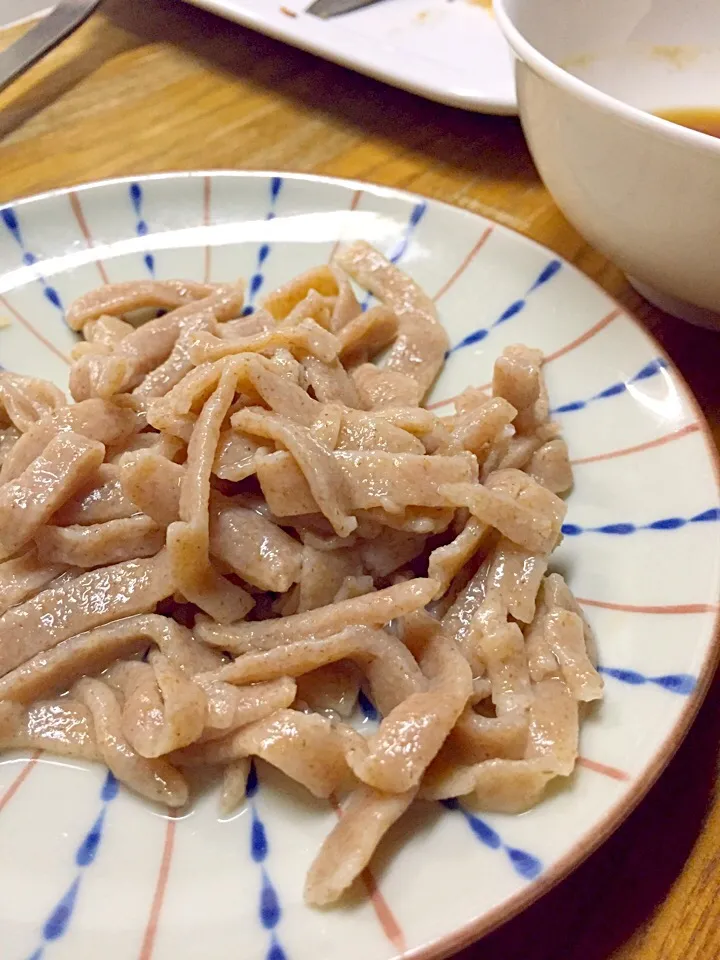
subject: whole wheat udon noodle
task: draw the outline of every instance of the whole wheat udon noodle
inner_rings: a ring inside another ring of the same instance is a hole
[[[343,801],[342,815],[307,874],[306,900],[319,906],[336,900],[368,863],[383,835],[417,798],[435,800],[460,796],[484,810],[521,812],[539,800],[551,778],[569,776],[576,761],[581,703],[602,696],[589,629],[564,579],[547,571],[566,511],[561,496],[573,483],[565,444],[550,420],[538,351],[511,346],[496,361],[491,391],[468,388],[455,402],[455,411],[439,417],[420,405],[444,362],[448,341],[430,300],[410,279],[363,242],[271,293],[255,311],[244,310],[243,285],[152,281],[105,286],[75,301],[67,320],[83,337],[73,351],[69,401],[51,383],[0,373],[0,745],[102,762],[128,787],[150,800],[176,808],[188,803],[188,768],[214,766],[222,773],[222,811],[241,805],[253,758],[274,765],[317,797]],[[370,732],[351,723],[362,691],[383,718]],[[378,303],[362,311],[353,284],[372,292]]]

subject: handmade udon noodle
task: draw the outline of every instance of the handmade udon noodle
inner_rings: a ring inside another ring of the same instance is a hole
[[[74,349],[69,386],[74,403],[49,382],[0,373],[0,744],[104,763],[128,787],[150,800],[176,808],[188,803],[187,768],[208,765],[223,771],[222,810],[242,804],[253,757],[272,764],[316,796],[343,803],[342,814],[307,875],[306,900],[315,906],[335,901],[367,865],[378,843],[417,797],[435,800],[462,796],[484,809],[519,813],[538,801],[550,779],[571,774],[577,755],[580,703],[603,696],[589,628],[563,579],[547,570],[566,513],[562,495],[573,483],[565,444],[550,418],[538,350],[510,346],[496,362],[491,391],[468,388],[448,415],[438,416],[420,406],[443,364],[448,342],[429,297],[369,245],[358,243],[271,294],[255,311],[244,310],[243,285],[154,280],[105,286],[78,299],[68,312],[68,324],[84,336]],[[362,691],[382,717],[372,729],[350,723]],[[352,281],[371,292],[380,303],[362,311]]]

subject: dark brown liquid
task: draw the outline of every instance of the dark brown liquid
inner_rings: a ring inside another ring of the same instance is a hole
[[[657,116],[661,118],[716,138],[720,138],[720,107],[716,108],[676,108],[656,112]]]

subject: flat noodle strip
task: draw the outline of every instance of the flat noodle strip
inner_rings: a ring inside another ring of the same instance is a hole
[[[319,443],[309,448],[312,438],[307,431],[295,434],[298,441],[289,454],[277,453],[257,461],[257,472],[262,490],[273,512],[278,516],[292,516],[315,511],[321,506],[319,496],[323,501],[323,513],[330,519],[338,513],[334,526],[338,532],[348,529],[342,511],[331,499],[333,483],[342,484],[347,510],[355,511],[379,508],[390,513],[397,513],[407,506],[446,507],[448,503],[443,480],[452,478],[458,482],[446,488],[464,487],[465,483],[473,490],[478,485],[470,482],[476,469],[476,461],[468,455],[440,458],[413,454],[340,450],[332,454],[319,449]],[[243,411],[242,423],[249,424],[252,416],[262,416]],[[288,450],[293,440],[288,432]],[[255,421],[253,430],[263,429]],[[297,456],[303,456],[304,467],[298,460]],[[309,449],[300,448],[301,440]]]
[[[419,578],[366,595],[291,616],[266,621],[223,626],[206,622],[199,623],[196,629],[197,636],[205,642],[236,654],[254,650],[269,650],[277,646],[312,636],[316,638],[326,637],[339,632],[349,625],[380,627],[397,618],[419,609],[429,602],[435,590],[435,581]]]
[[[336,298],[323,296],[315,290],[310,290],[304,298],[279,323],[283,326],[293,326],[306,319],[312,319],[325,329],[330,329],[331,315],[334,304]]]
[[[329,333],[311,319],[306,319],[295,325],[276,329],[239,340],[224,340],[206,333],[197,335],[190,353],[193,363],[197,364],[216,361],[228,357],[240,354],[260,353],[275,348],[287,348],[293,356],[310,354],[326,362],[331,362],[337,357],[339,344],[336,337]]]
[[[362,406],[372,411],[412,406],[420,403],[423,392],[417,381],[407,374],[383,368],[379,369],[373,364],[368,363],[361,365],[353,370],[352,375]]]
[[[214,331],[217,325],[213,304],[209,305],[180,324],[179,334],[167,359],[148,373],[133,391],[133,396],[145,398],[164,396],[194,368],[189,354],[199,331]]]
[[[489,589],[496,589],[511,615],[517,620],[523,623],[531,623],[535,615],[536,597],[543,577],[547,569],[548,559],[547,555],[534,553],[516,545],[509,540],[501,538],[492,555],[487,584]]]
[[[72,636],[117,619],[152,610],[158,602],[168,596],[174,588],[165,551],[151,559],[130,561],[84,573],[58,587],[51,586],[26,602],[7,611],[0,619],[0,677],[37,654]]]
[[[376,577],[385,577],[418,557],[423,553],[427,539],[427,535],[399,530],[388,529],[383,535],[368,542],[360,548],[360,554],[367,569]]]
[[[49,583],[65,571],[65,564],[51,564],[45,563],[38,558],[36,550],[32,548],[15,558],[0,563],[0,616],[12,607],[21,603],[38,592]]]
[[[195,681],[206,692],[208,707],[205,730],[198,742],[222,738],[232,731],[265,718],[283,708],[290,707],[296,699],[297,688],[294,680],[288,677],[282,677],[276,680],[239,687],[201,674],[194,677]]]
[[[566,510],[565,503],[517,470],[507,470],[489,477],[486,486],[456,483],[441,486],[439,491],[452,505],[467,507],[477,519],[497,529],[510,540],[529,551],[539,553],[549,553],[556,545]],[[490,485],[494,479],[496,485]]]
[[[541,762],[529,760],[515,760],[493,759],[476,766],[474,773],[474,800],[479,808],[487,811],[514,814],[522,813],[534,806],[541,798],[546,786],[553,774],[544,769]]]
[[[6,702],[0,704],[0,749],[42,750],[65,757],[94,761],[101,758],[96,745],[93,721],[90,712],[82,703],[66,697],[58,701],[38,701],[24,711],[19,705]]]
[[[244,288],[242,284],[221,286],[204,298],[187,304],[142,325],[127,337],[121,340],[109,358],[97,357],[98,372],[102,376],[104,367],[120,366],[122,373],[117,391],[127,390],[137,386],[145,376],[168,360],[179,338],[185,329],[206,322],[209,311],[218,322],[237,315],[243,306]],[[73,367],[71,383],[75,372]]]
[[[314,356],[309,356],[304,359],[303,364],[309,384],[318,400],[324,403],[341,403],[352,408],[362,408],[362,402],[354,382],[348,374],[338,358],[331,361],[326,361]]]
[[[525,812],[540,800],[548,783],[556,774],[548,768],[547,762],[541,759],[512,759],[496,758],[488,759],[476,764],[464,765],[453,758],[439,757],[426,776],[419,794],[424,800],[443,800],[472,794],[472,803],[475,808],[491,812],[514,814]]]
[[[301,613],[333,602],[337,593],[348,577],[362,574],[364,569],[359,555],[352,549],[331,552],[317,550],[307,545],[303,548],[299,582],[298,605],[297,612]]]
[[[425,625],[424,636],[415,638],[413,643],[421,668],[429,679],[428,690],[410,695],[391,711],[382,722],[377,733],[350,750],[347,760],[358,779],[380,791],[401,794],[418,786],[425,770],[437,753],[458,719],[472,692],[472,673],[468,664],[453,641],[444,635],[436,622],[428,618],[432,626]]]
[[[314,292],[324,298],[336,297],[340,291],[340,284],[342,276],[340,271],[329,266],[325,265],[309,270],[282,285],[262,300],[262,308],[270,314],[274,320],[279,322],[285,320],[292,312],[310,293]]]
[[[326,799],[341,785],[347,774],[341,734],[330,721],[316,714],[306,714],[295,710],[283,709],[267,718],[245,726],[227,738],[192,747],[176,755],[175,760],[182,764],[223,763],[249,756],[256,756],[277,767],[290,777],[303,785],[314,795]]]
[[[411,790],[403,794],[383,794],[366,786],[361,786],[354,791],[343,810],[339,821],[325,840],[308,873],[305,886],[305,901],[312,906],[325,906],[337,900],[367,866],[380,841],[390,828],[406,811],[415,797],[416,790]]]
[[[398,333],[398,319],[393,311],[382,305],[372,307],[352,320],[339,332],[340,359],[346,368],[351,368],[370,361],[383,349],[393,342]]]
[[[535,759],[549,772],[568,776],[573,770],[578,750],[578,705],[566,683],[559,678],[549,678],[533,686],[534,696],[530,708],[529,742],[527,752],[527,757]]]
[[[466,760],[477,762],[495,758],[512,759],[522,759],[526,756],[529,722],[527,713],[522,710],[511,711],[495,717],[486,717],[471,709],[465,708],[446,743]]]
[[[94,351],[90,351],[77,357],[71,369],[70,382],[70,391],[75,401],[82,401],[96,397],[108,400],[123,392],[124,387],[132,380],[132,366],[126,358]]]
[[[578,614],[562,609],[556,609],[546,615],[544,627],[548,645],[559,665],[565,681],[576,699],[586,701],[601,699],[603,691],[603,681],[587,655],[582,620]]]
[[[180,519],[180,501],[182,488],[187,469],[178,464],[174,464],[158,453],[150,451],[126,456],[121,462],[119,469],[119,481],[124,495],[133,503],[135,512],[141,511],[151,517],[158,525],[167,526]]]
[[[212,554],[217,557],[236,574],[258,589],[283,593],[301,578],[302,549],[297,542],[280,528],[254,511],[232,503],[220,501],[212,505],[210,519],[210,549]]]
[[[149,517],[139,514],[130,518],[113,520],[86,526],[77,525],[62,527],[47,526],[37,534],[35,540],[40,558],[47,562],[60,563],[88,568],[108,565],[128,560],[155,556],[163,547],[165,542],[165,531]]]
[[[259,436],[268,437],[285,445],[302,473],[314,499],[339,536],[347,536],[357,527],[357,521],[348,514],[342,473],[332,455],[307,429],[285,422],[279,418],[263,413],[255,413],[249,410],[242,410],[232,417],[233,426]]]
[[[62,408],[43,418],[19,439],[3,463],[0,473],[0,483],[5,483],[18,477],[59,433],[69,431],[108,446],[126,441],[138,427],[138,417],[133,411],[98,399],[93,399]]]
[[[46,381],[5,372],[0,374],[0,407],[7,418],[21,433],[25,432],[46,415],[66,405],[67,401],[61,390]]]
[[[229,430],[223,430],[213,466],[213,473],[221,479],[238,482],[256,473],[256,455],[262,446],[261,442]]]
[[[103,314],[94,320],[90,320],[83,324],[82,332],[86,343],[101,347],[111,348],[133,332],[134,328],[132,324],[108,314]]]
[[[469,642],[477,651],[486,668],[492,687],[492,700],[499,716],[528,708],[532,698],[529,673],[524,648],[524,639],[519,627],[507,619],[507,611],[495,591],[489,593],[473,617]]]
[[[296,383],[281,375],[280,371],[258,361],[251,364],[249,370],[250,380],[262,399],[273,412],[309,428],[321,417],[322,405],[319,401],[310,397],[306,391]]]
[[[231,499],[215,495],[210,497],[210,516],[209,549],[211,554],[244,580],[262,590],[284,592],[300,579],[302,559],[302,547],[297,542],[276,525],[253,510],[237,505]],[[169,462],[163,457],[148,453],[127,460],[121,466],[121,483],[129,498],[158,524],[166,526],[179,519],[181,491],[185,476],[185,468]]]
[[[131,688],[124,691],[125,699],[123,710],[122,729],[127,740],[140,756],[147,758],[157,758],[195,742],[201,735],[205,727],[207,708],[207,700],[204,691],[157,649],[150,652],[148,674]]]
[[[101,464],[104,456],[104,447],[73,432],[59,434],[49,442],[43,453],[28,466],[16,479],[0,487],[0,559],[7,559],[23,547],[63,504],[74,495]]]
[[[101,681],[86,678],[81,680],[74,686],[72,694],[87,706],[93,718],[98,752],[116,778],[149,800],[176,808],[184,805],[188,798],[188,787],[182,776],[164,759],[149,760],[138,755],[127,741],[122,732],[122,712],[116,696],[109,686]]]
[[[471,516],[459,535],[448,545],[439,547],[430,554],[428,565],[428,575],[437,582],[438,586],[436,594],[436,599],[444,595],[453,579],[477,551],[487,532],[487,526]]]
[[[514,345],[506,348],[494,365],[492,390],[495,397],[502,397],[509,401],[518,411],[515,421],[515,427],[519,434],[531,435],[548,417],[547,393],[541,376],[542,352],[522,345]]]
[[[395,453],[405,453],[422,454],[426,452],[422,441],[407,430],[395,425],[385,418],[373,413],[344,411],[342,425],[336,446],[337,450],[348,450],[383,451]]]
[[[0,468],[4,465],[5,461],[22,435],[20,431],[13,426],[0,429]]]
[[[181,438],[159,433],[152,431],[146,431],[141,433],[137,433],[121,448],[114,447],[107,450],[106,455],[107,466],[118,466],[128,457],[136,453],[151,451],[172,461],[185,455],[187,445]]]
[[[236,808],[240,806],[246,795],[247,783],[251,768],[251,759],[246,756],[237,760],[232,761],[225,766],[223,772],[223,779],[221,791],[220,809],[222,816],[228,816],[234,812]]]
[[[596,643],[592,629],[583,614],[581,607],[563,578],[560,574],[554,573],[547,577],[544,583],[545,589],[544,594],[550,607],[559,607],[574,613],[578,615],[582,621],[586,650],[591,663],[596,666],[598,662]]]
[[[443,617],[441,622],[446,632],[455,639],[476,673],[480,674],[484,672],[484,662],[473,640],[472,635],[474,617],[484,601],[487,593],[487,583],[490,561],[488,558],[465,585]]]
[[[418,286],[370,246],[362,241],[340,251],[336,258],[337,263],[355,279],[394,311],[399,323],[399,335],[388,355],[386,363],[389,370],[407,375],[417,381],[423,395],[428,391],[442,366],[449,343],[447,335],[439,321],[433,303]]]
[[[252,598],[241,588],[230,583],[212,568],[209,557],[209,510],[210,476],[219,438],[221,425],[233,399],[235,388],[234,378],[230,370],[226,370],[221,376],[217,389],[206,404],[194,430],[188,450],[188,463],[180,497],[180,521],[171,524],[167,531],[168,556],[175,584],[187,598],[215,617],[219,623],[229,623],[242,619],[253,606]]]
[[[427,684],[419,668],[402,641],[387,632],[359,626],[350,626],[341,632],[322,639],[310,638],[256,653],[247,653],[203,679],[208,682],[214,680],[240,684],[255,683],[282,677],[297,677],[319,668],[347,659],[356,661],[368,678],[373,697],[381,713],[388,713],[413,693],[426,688]]]
[[[172,309],[181,305],[210,295],[214,288],[206,284],[199,284],[189,281],[137,281],[108,285],[76,299],[67,313],[66,321],[72,330],[82,330],[85,324],[106,315],[121,316],[142,308]]]
[[[570,612],[578,617],[582,626],[585,654],[574,642],[571,660],[577,663],[589,686],[581,685],[588,695],[580,698],[595,699],[602,686],[602,681],[593,669],[597,662],[594,637],[575,598],[560,575],[552,574],[544,580],[539,592],[536,617],[525,632],[529,671],[532,679],[538,681],[561,672],[554,647],[562,653],[563,646],[555,632],[551,637],[547,629],[550,615],[565,611]]]
[[[534,452],[527,467],[527,473],[543,486],[557,494],[567,493],[573,485],[572,471],[566,442],[560,437],[549,441]]]
[[[241,316],[233,320],[229,320],[218,325],[216,334],[223,339],[232,340],[239,339],[271,330],[275,325],[273,318],[262,308],[255,310],[251,315]]]
[[[57,526],[67,526],[75,524],[89,525],[127,518],[138,512],[136,507],[124,493],[120,481],[117,465],[102,464],[98,469],[87,486],[82,489],[58,511],[52,517],[53,524]]]
[[[158,615],[148,614],[128,617],[63,640],[53,647],[36,655],[0,679],[0,699],[28,703],[38,698],[61,692],[84,675],[98,674],[116,660],[128,658],[146,649],[149,642],[156,644],[163,653],[182,670],[191,676],[199,671],[217,668],[222,659],[216,653],[194,641],[190,632],[172,620]]]
[[[454,423],[451,436],[453,445],[472,452],[484,459],[490,449],[490,445],[501,437],[502,432],[515,418],[517,411],[512,405],[502,398],[484,399],[479,405],[471,407],[463,413],[459,414]]]

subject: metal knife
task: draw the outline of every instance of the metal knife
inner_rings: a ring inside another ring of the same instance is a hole
[[[2,90],[68,36],[86,20],[100,4],[103,0],[62,0],[59,4],[42,20],[29,30],[6,50],[0,53],[0,90]]]
[[[308,13],[323,19],[327,19],[354,11],[381,1],[382,0],[315,0],[306,11]]]

